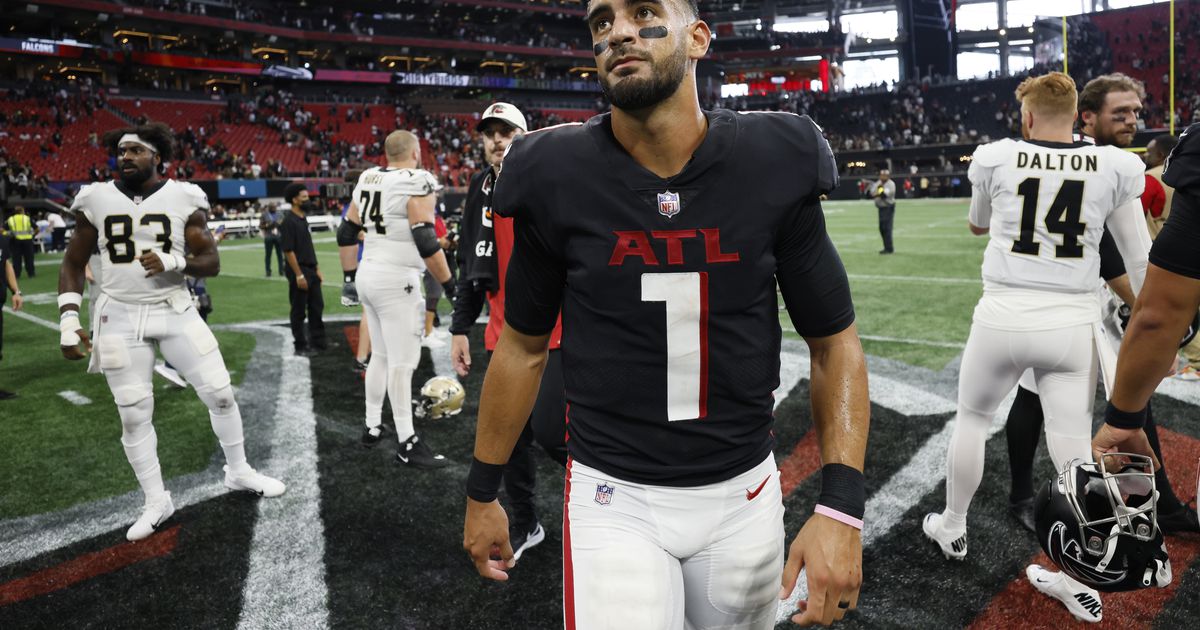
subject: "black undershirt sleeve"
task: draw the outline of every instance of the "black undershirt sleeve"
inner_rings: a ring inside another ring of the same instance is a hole
[[[514,249],[508,265],[505,283],[505,324],[520,333],[532,336],[545,335],[553,331],[559,314],[565,289],[566,271],[564,263],[551,250],[535,224],[527,219],[525,215],[518,215],[514,223]]]
[[[841,260],[827,233],[823,214],[819,201],[813,198],[787,219],[776,242],[775,253],[777,264],[776,276],[790,317],[797,332],[804,337],[825,337],[843,331],[855,321],[855,315],[847,275]]]
[[[1106,282],[1110,281],[1127,273],[1122,256],[1106,224],[1099,247],[1100,261],[1100,275]]]
[[[1173,199],[1171,212],[1162,230],[1152,245],[1149,255],[1149,262],[1160,268],[1176,274],[1195,279],[1200,279],[1200,196],[1176,190]]]

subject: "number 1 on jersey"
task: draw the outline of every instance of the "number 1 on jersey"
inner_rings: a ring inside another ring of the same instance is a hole
[[[708,372],[708,278],[705,272],[686,272],[682,273],[644,273],[641,277],[641,300],[647,302],[665,302],[667,343],[667,414],[669,422],[704,418],[707,414]]]

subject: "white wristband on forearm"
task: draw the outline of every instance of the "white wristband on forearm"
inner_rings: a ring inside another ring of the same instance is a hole
[[[78,345],[82,341],[77,331],[82,329],[81,323],[77,311],[66,311],[60,315],[60,345],[66,347],[73,347]]]
[[[82,294],[75,292],[63,292],[58,295],[57,301],[60,309],[65,306],[74,306],[77,308],[82,304]]]
[[[174,253],[153,252],[158,256],[164,267],[164,272],[175,271],[182,272],[186,265],[186,258],[180,254]]]

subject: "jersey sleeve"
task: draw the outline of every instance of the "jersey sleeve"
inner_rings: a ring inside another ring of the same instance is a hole
[[[398,179],[392,192],[413,197],[422,197],[437,192],[443,188],[432,173],[428,171],[419,169],[410,171],[410,176]]]
[[[98,184],[89,184],[84,186],[80,189],[75,197],[69,210],[72,214],[78,217],[80,214],[90,223],[95,224],[94,218],[88,206],[88,200],[94,193]]]
[[[210,209],[210,205],[206,193],[198,186],[191,183],[180,182],[183,193],[188,201],[189,205],[197,210],[201,210],[207,213]]]
[[[839,183],[839,176],[835,158],[832,150],[820,126],[807,116],[799,116],[800,124],[806,134],[811,134],[816,157],[816,181],[813,196],[818,197],[829,193],[836,189]]]
[[[1129,202],[1140,199],[1145,189],[1146,182],[1145,173],[1145,165],[1136,155],[1114,148],[1114,152],[1119,156],[1116,165],[1117,184],[1113,201],[1113,206],[1114,211],[1129,204]]]
[[[843,331],[855,321],[855,315],[847,275],[842,262],[826,230],[823,212],[819,200],[813,199],[789,216],[775,244],[776,276],[793,325],[799,334],[806,337],[824,337]]]
[[[536,223],[526,216],[518,216],[514,223],[514,249],[507,268],[504,288],[505,294],[504,318],[506,325],[523,334],[534,336],[550,334],[555,327],[565,291],[566,271],[565,263],[552,249]]]
[[[525,136],[517,136],[507,149],[501,169],[492,188],[491,206],[494,212],[506,217],[518,217],[529,205],[529,197],[525,194],[523,183],[526,178],[524,170],[531,168],[531,155],[527,148],[531,143]]]
[[[1173,150],[1165,163],[1162,178],[1163,183],[1179,191],[1184,191],[1196,198],[1200,198],[1200,123],[1196,123],[1189,126],[1179,138],[1178,144]]]

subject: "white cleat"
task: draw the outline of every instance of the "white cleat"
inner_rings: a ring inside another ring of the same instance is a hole
[[[249,492],[264,497],[276,497],[282,495],[286,489],[286,485],[280,481],[262,474],[249,467],[246,472],[235,475],[231,472],[229,466],[224,466],[225,476],[224,483],[226,487],[232,490]]]
[[[1030,583],[1040,592],[1060,601],[1076,619],[1091,623],[1099,623],[1102,619],[1102,605],[1099,592],[1067,579],[1064,574],[1050,571],[1039,565],[1033,564],[1027,567],[1025,572]]]
[[[178,371],[173,368],[168,366],[162,361],[155,361],[154,371],[178,388],[186,389],[188,385],[187,381],[180,375]]]
[[[155,501],[147,501],[139,518],[127,531],[126,538],[130,541],[137,541],[145,539],[157,531],[158,527],[174,513],[175,509],[169,492],[164,492],[162,498]]]
[[[945,527],[943,521],[943,515],[939,513],[930,513],[925,516],[922,526],[923,531],[927,538],[937,543],[946,558],[953,560],[963,560],[967,554],[967,541],[965,528],[961,531],[954,531]]]
[[[421,346],[425,348],[434,349],[440,349],[446,347],[446,342],[442,339],[431,334],[422,338]]]

